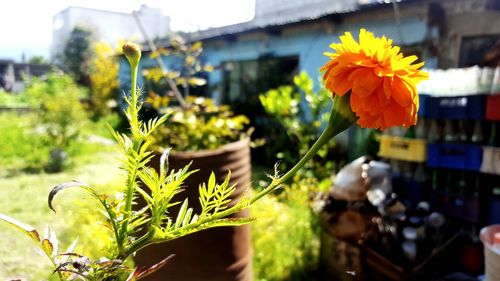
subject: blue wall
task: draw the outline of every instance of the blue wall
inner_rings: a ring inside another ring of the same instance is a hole
[[[384,35],[393,40],[396,45],[409,45],[424,41],[427,29],[426,23],[420,17],[415,16],[401,19],[401,32],[403,39],[399,35],[399,31],[393,19],[337,25],[335,27],[335,32],[328,34],[322,29],[312,29],[307,31],[291,33],[286,35],[270,36],[265,40],[246,40],[226,41],[222,46],[208,42],[204,46],[203,61],[212,65],[217,66],[226,61],[249,60],[255,59],[264,54],[271,54],[276,57],[296,55],[299,59],[299,71],[305,71],[312,77],[320,77],[319,69],[328,59],[323,53],[330,50],[329,45],[334,42],[339,42],[339,36],[350,30],[356,38],[360,28],[364,27],[378,36]],[[129,91],[130,70],[126,61],[123,57],[120,62],[120,72],[119,76],[121,88],[125,91]],[[209,85],[216,85],[222,81],[222,70],[216,70],[209,74]],[[155,67],[154,61],[144,56],[139,67],[144,68]],[[216,98],[221,96],[219,91],[216,87],[212,95]],[[139,77],[138,86],[142,85],[142,77]],[[165,59],[167,65],[170,63]]]

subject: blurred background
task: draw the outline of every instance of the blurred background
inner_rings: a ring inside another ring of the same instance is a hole
[[[102,218],[91,200],[78,191],[61,196],[56,215],[46,207],[46,196],[53,186],[76,178],[109,193],[121,192],[124,180],[119,168],[117,148],[107,126],[127,134],[123,97],[130,89],[130,69],[119,48],[126,39],[140,44],[143,50],[138,81],[144,103],[140,118],[147,120],[168,112],[172,116],[154,138],[157,151],[169,146],[178,151],[212,150],[251,137],[251,162],[241,186],[256,192],[268,184],[275,164],[278,173],[288,170],[315,141],[328,119],[332,96],[321,84],[319,68],[328,61],[324,54],[347,30],[357,37],[360,27],[392,39],[405,55],[417,55],[431,77],[419,85],[419,123],[410,129],[394,128],[382,131],[353,127],[335,138],[282,191],[265,198],[252,209],[251,239],[246,247],[245,274],[227,280],[500,280],[500,236],[493,225],[500,223],[500,0],[264,0],[36,1],[20,0],[2,4],[0,24],[0,211],[43,230],[47,224],[57,231],[64,248],[78,236],[83,253],[97,259],[106,254],[107,231],[99,222]],[[33,251],[29,244],[6,225],[0,223],[0,280],[52,280],[50,265]]]

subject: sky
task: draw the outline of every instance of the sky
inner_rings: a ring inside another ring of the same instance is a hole
[[[69,6],[76,6],[129,13],[140,8],[141,4],[145,4],[151,7],[160,8],[164,15],[171,16],[171,29],[176,30],[192,31],[201,28],[216,27],[251,20],[254,14],[254,0],[119,0],[0,0],[0,59],[13,59],[19,62],[24,52],[26,59],[40,54],[48,59],[50,45],[52,38],[52,17],[56,14]]]

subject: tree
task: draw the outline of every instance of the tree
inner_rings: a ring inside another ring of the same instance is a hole
[[[61,68],[68,73],[73,76],[75,80],[82,84],[88,84],[88,79],[86,67],[91,54],[91,50],[90,48],[92,33],[90,30],[77,26],[76,26],[70,34],[63,51],[62,63]]]
[[[44,65],[48,64],[48,62],[46,58],[42,56],[38,55],[39,56],[34,56],[30,58],[29,63],[31,64],[35,64]]]

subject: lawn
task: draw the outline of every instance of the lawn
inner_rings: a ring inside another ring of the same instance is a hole
[[[48,224],[58,235],[62,249],[68,247],[74,239],[79,238],[81,246],[91,242],[88,254],[98,256],[102,246],[100,240],[92,238],[98,236],[100,231],[104,231],[94,220],[100,215],[96,210],[94,202],[82,191],[78,189],[62,191],[56,198],[54,203],[57,213],[53,213],[47,206],[47,196],[52,187],[60,183],[75,180],[83,181],[104,191],[117,188],[122,180],[118,166],[117,153],[110,150],[79,156],[76,160],[79,164],[66,172],[55,174],[29,174],[23,173],[10,177],[0,177],[0,212],[4,213],[33,226],[42,233]],[[0,280],[11,280],[8,278],[22,277],[28,280],[44,280],[51,274],[49,261],[34,252],[32,241],[28,238],[23,236],[6,224],[0,223]]]
[[[103,141],[103,124],[88,123],[80,139],[69,150],[69,164],[64,172],[52,174],[46,173],[42,170],[47,159],[50,146],[32,125],[37,116],[31,113],[25,114],[1,113],[0,118],[0,199],[0,212],[33,226],[43,234],[48,224],[58,235],[62,249],[68,247],[74,239],[79,238],[81,245],[92,245],[85,248],[87,254],[99,258],[103,239],[93,239],[104,231],[97,222],[100,215],[96,210],[94,202],[82,191],[78,189],[63,191],[56,198],[54,202],[57,213],[53,213],[47,206],[47,196],[52,187],[58,184],[73,180],[87,182],[102,191],[117,190],[122,180],[121,173],[119,169],[118,152],[110,140]],[[15,277],[21,277],[27,280],[46,280],[51,274],[49,261],[34,252],[32,241],[1,221],[0,226],[0,280],[10,280]],[[102,137],[95,137],[97,132]]]

